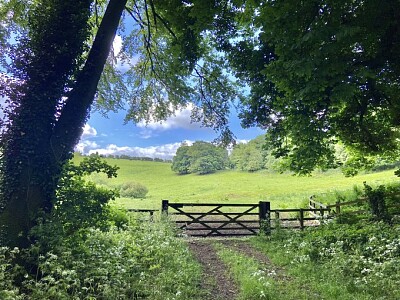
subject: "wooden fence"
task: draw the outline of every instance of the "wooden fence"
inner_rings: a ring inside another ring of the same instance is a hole
[[[329,218],[329,208],[297,208],[295,209],[277,209],[271,210],[272,215],[271,222],[271,229],[278,228],[283,228],[300,229],[302,230],[306,227],[320,226],[322,220]]]
[[[343,211],[342,207],[346,207],[358,205],[362,204],[366,202],[367,202],[367,198],[360,198],[356,200],[352,201],[344,202],[337,201],[335,204],[327,205],[321,203],[315,200],[315,196],[311,196],[309,200],[309,208],[311,209],[315,209],[316,211],[315,216],[319,216],[324,217],[324,211],[328,211],[329,218],[339,214],[343,212]],[[365,213],[368,211],[364,209],[360,209],[362,210],[347,210],[346,213],[351,213],[356,214]]]
[[[261,201],[257,204],[239,204],[217,203],[172,203],[167,200],[162,200],[162,207],[161,212],[168,215],[176,224],[190,236],[200,236],[204,237],[215,236],[238,236],[255,235],[261,232],[268,234],[273,230],[279,228],[304,229],[305,227],[318,226],[325,220],[330,219],[343,212],[343,207],[355,206],[367,201],[366,197],[354,201],[344,202],[336,202],[335,204],[327,205],[316,201],[314,195],[309,198],[309,208],[296,208],[274,209],[270,209],[270,202]],[[153,215],[158,210],[146,209],[128,209],[129,212],[149,213],[149,219],[153,221]],[[364,213],[367,211],[366,210],[346,210],[346,213]]]
[[[321,220],[321,216],[317,216],[315,212],[327,212],[330,210],[321,208],[291,209],[270,209],[270,203],[261,201],[257,204],[252,204],[190,203],[172,203],[167,200],[162,200],[162,211],[170,216],[177,224],[179,228],[185,230],[188,235],[193,236],[236,236],[253,235],[257,234],[261,231],[267,234],[272,230],[278,228],[296,228],[303,229],[308,226],[318,226]]]

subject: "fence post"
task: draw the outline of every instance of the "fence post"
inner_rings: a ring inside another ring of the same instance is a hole
[[[336,214],[340,214],[340,201],[337,201],[336,204]]]
[[[304,213],[303,209],[300,209],[300,219],[299,217],[300,225],[300,229],[303,230],[304,228]]]
[[[259,216],[260,228],[260,232],[264,232],[263,233],[268,235],[271,233],[270,214],[270,202],[260,201],[259,204]]]
[[[280,228],[280,212],[276,210],[275,213],[275,228]]]
[[[309,198],[309,206],[310,208],[314,208],[314,209],[316,208],[314,199],[315,195],[311,195]]]
[[[169,200],[162,200],[162,214],[164,215],[168,215],[168,212]]]

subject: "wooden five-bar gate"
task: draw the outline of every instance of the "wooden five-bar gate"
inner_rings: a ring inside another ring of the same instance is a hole
[[[172,203],[167,200],[162,200],[162,212],[169,215],[177,224],[179,228],[185,230],[188,235],[193,236],[201,236],[205,237],[214,236],[237,236],[254,235],[260,232],[260,228],[263,228],[263,224],[267,224],[269,220],[270,202],[260,202],[257,204],[243,204],[187,203]]]

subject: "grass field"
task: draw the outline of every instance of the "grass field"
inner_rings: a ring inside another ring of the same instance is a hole
[[[371,185],[381,184],[398,180],[392,170],[377,173],[365,174],[350,178],[346,178],[337,170],[324,173],[316,172],[312,177],[300,177],[287,174],[273,174],[265,172],[253,173],[242,172],[233,170],[228,170],[208,175],[178,175],[171,171],[170,163],[108,159],[109,164],[119,166],[118,178],[108,179],[101,174],[91,174],[91,180],[97,183],[111,187],[130,181],[138,182],[146,186],[149,191],[145,199],[118,198],[115,203],[127,208],[159,209],[161,205],[161,200],[165,199],[175,202],[187,202],[256,203],[262,200],[271,202],[272,208],[300,207],[305,205],[310,195],[329,194],[334,195],[339,192],[353,189],[356,184],[361,187],[364,181]],[[81,160],[78,156],[75,160]]]

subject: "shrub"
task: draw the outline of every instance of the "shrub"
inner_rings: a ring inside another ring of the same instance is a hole
[[[127,182],[123,184],[122,184],[120,188],[120,197],[137,198],[145,198],[148,191],[147,187],[146,187],[142,184],[135,182]]]

